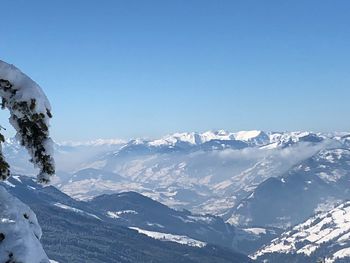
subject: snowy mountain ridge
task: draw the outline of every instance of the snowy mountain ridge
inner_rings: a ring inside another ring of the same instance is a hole
[[[249,143],[250,146],[262,146],[274,143],[286,143],[290,141],[297,142],[301,139],[310,136],[318,137],[320,140],[328,138],[335,138],[338,133],[332,133],[328,134],[324,133],[317,133],[301,131],[293,132],[266,132],[258,130],[245,131],[231,132],[223,130],[219,130],[217,131],[207,131],[202,133],[194,132],[187,132],[170,134],[158,139],[153,140],[141,139],[142,138],[129,141],[130,144],[144,144],[150,146],[174,146],[180,143],[186,143],[190,145],[198,145],[215,140],[226,141],[241,141]],[[340,133],[344,135],[348,133]]]
[[[199,145],[212,141],[240,141],[248,143],[249,146],[268,147],[277,147],[290,142],[296,143],[300,141],[308,141],[308,139],[312,139],[319,141],[326,139],[333,139],[339,141],[350,141],[350,132],[339,132],[327,133],[304,131],[294,131],[276,132],[257,130],[253,130],[232,132],[224,130],[215,130],[217,131],[194,132],[185,132],[169,134],[162,137],[153,139],[137,138],[128,140],[115,138],[107,139],[99,139],[84,141],[55,141],[56,146],[67,146],[71,147],[88,146],[106,146],[121,145],[125,147],[128,145],[144,145],[152,147],[173,146],[180,144],[187,144],[192,146]],[[17,139],[13,138],[7,138],[5,143],[7,147],[18,145]]]
[[[320,211],[336,203],[340,200],[346,200],[350,198],[349,192],[350,166],[350,150],[343,148],[336,148],[334,149],[325,149],[321,150],[311,157],[304,160],[293,167],[286,173],[279,177],[269,178],[258,186],[252,193],[236,205],[231,216],[230,220],[241,224],[266,225],[285,228],[292,225],[300,223],[315,212]]]
[[[350,200],[329,211],[318,214],[312,217],[303,223],[299,224],[272,241],[261,249],[252,255],[252,258],[257,259],[263,259],[265,255],[276,253],[283,254],[303,254],[307,256],[316,255],[321,258],[326,258],[326,263],[331,263],[337,260],[346,258],[350,261]],[[322,254],[322,249],[326,250],[327,255]]]
[[[184,208],[196,212],[223,215],[243,198],[251,192],[261,183],[268,178],[280,176],[293,166],[310,157],[322,149],[336,147],[349,147],[349,133],[276,132],[248,131],[231,132],[221,130],[199,133],[193,132],[177,133],[155,140],[135,139],[121,145],[119,140],[99,140],[94,142],[80,143],[63,143],[55,145],[55,156],[58,175],[55,179],[54,184],[67,194],[80,199],[88,199],[100,194],[124,191],[136,191],[174,208]],[[29,157],[20,147],[15,140],[7,140],[4,146],[4,152],[12,167],[13,172],[29,175],[35,174],[28,161]]]
[[[301,138],[305,138],[308,136],[318,137],[320,139],[327,139],[335,138],[339,139],[350,134],[346,132],[323,133],[306,131],[276,132],[257,130],[253,130],[232,132],[224,130],[218,130],[216,131],[194,132],[182,132],[166,135],[160,138],[153,139],[137,138],[129,140],[119,139],[99,139],[88,141],[82,141],[78,142],[74,141],[69,141],[57,142],[58,145],[67,146],[96,145],[134,144],[135,145],[143,144],[156,147],[163,146],[174,146],[179,143],[186,143],[190,145],[199,145],[213,140],[228,141],[236,140],[250,143],[251,146],[261,146],[276,143],[298,142]]]

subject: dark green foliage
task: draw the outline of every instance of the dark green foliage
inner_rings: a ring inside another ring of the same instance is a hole
[[[60,262],[79,262],[110,263],[114,262],[153,263],[219,263],[229,263],[250,262],[245,256],[235,253],[230,250],[212,246],[200,249],[186,246],[171,242],[164,242],[152,239],[131,230],[115,225],[110,225],[92,218],[88,219],[70,212],[60,209],[32,207],[36,213],[43,230],[43,235],[42,242],[45,250],[50,257]]]
[[[9,165],[4,158],[3,154],[2,153],[1,151],[0,154],[0,179],[3,180],[4,180],[9,177],[10,173]]]

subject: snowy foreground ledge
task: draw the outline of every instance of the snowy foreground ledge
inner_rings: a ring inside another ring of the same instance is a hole
[[[35,214],[29,207],[8,193],[4,188],[0,186],[0,262],[8,262],[39,263],[48,263],[50,262],[39,241],[41,237],[42,233]]]

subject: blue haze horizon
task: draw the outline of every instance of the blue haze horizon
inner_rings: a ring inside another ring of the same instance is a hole
[[[308,130],[325,132],[350,130],[349,114],[350,80],[350,32],[349,1],[344,1],[227,1],[194,0],[190,1],[121,1],[60,1],[16,1],[4,0],[3,7],[0,49],[0,59],[15,65],[41,85],[53,105],[52,135],[55,140],[88,140],[100,138],[119,138],[126,139],[138,137],[154,138],[167,134],[184,131],[229,130],[254,130],[277,131]],[[6,112],[0,114],[0,124],[9,129]]]

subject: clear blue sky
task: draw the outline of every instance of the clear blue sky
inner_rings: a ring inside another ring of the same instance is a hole
[[[265,1],[205,0],[99,0],[34,0],[3,0],[1,4],[0,45],[0,59],[17,65],[43,87],[52,103],[54,116],[52,126],[55,140],[82,140],[100,138],[154,137],[177,131],[200,131],[214,129],[312,130],[317,131],[350,130],[350,0],[307,0]],[[2,112],[1,122],[5,123],[6,114]]]

